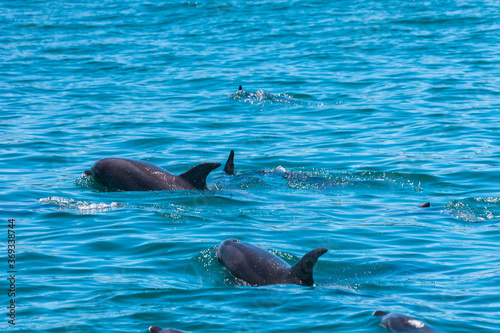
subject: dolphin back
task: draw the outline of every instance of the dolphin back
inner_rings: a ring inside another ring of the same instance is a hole
[[[206,183],[206,179],[210,172],[222,165],[217,162],[205,162],[200,164],[199,164],[189,170],[185,172],[179,176],[185,180],[195,188],[201,190],[206,190],[207,188]]]
[[[291,267],[291,277],[299,280],[299,284],[306,286],[314,286],[313,273],[313,268],[317,261],[319,257],[329,250],[325,248],[318,248],[309,252],[302,257],[295,265]]]
[[[153,191],[176,190],[190,190],[194,189],[207,190],[206,179],[209,173],[221,165],[220,163],[208,162],[199,164],[181,175],[176,176],[161,168],[148,162],[136,160],[120,158],[105,158],[94,163],[91,170],[84,171],[85,175],[91,176],[101,185],[105,187],[106,191]]]
[[[274,284],[289,283],[286,279],[288,275],[290,267],[287,263],[275,255],[263,249],[251,244],[234,239],[227,239],[220,244],[218,248],[217,255],[219,261],[234,277],[243,281],[251,285],[257,286]]]
[[[148,328],[148,332],[153,333],[186,333],[186,332],[174,329],[165,328],[163,329],[157,326],[152,326]]]
[[[412,317],[397,313],[389,313],[382,311],[375,311],[373,315],[380,318],[381,322],[381,326],[385,327],[388,331],[396,333],[441,333],[435,329]]]

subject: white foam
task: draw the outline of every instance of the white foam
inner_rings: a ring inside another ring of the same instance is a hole
[[[115,208],[119,207],[123,207],[124,205],[115,202],[109,203],[90,203],[83,201],[79,201],[72,199],[63,198],[57,197],[49,197],[47,198],[42,198],[37,201],[40,203],[49,203],[57,205],[61,207],[71,208],[76,209],[83,211],[101,211]]]

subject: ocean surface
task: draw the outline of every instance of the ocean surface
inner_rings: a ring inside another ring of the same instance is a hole
[[[0,330],[30,332],[146,332],[150,325],[175,328],[191,332],[386,332],[372,311],[396,312],[415,317],[444,333],[500,332],[500,3],[496,1],[423,0],[355,1],[123,1],[2,1],[0,7],[0,226],[1,283],[0,288]],[[122,157],[148,161],[177,174],[205,161],[225,163],[231,150],[235,151],[235,176],[225,175],[221,167],[210,174],[207,191],[101,192],[83,172],[103,157]],[[292,264],[317,246],[329,248],[314,267],[315,286],[281,285],[253,287],[236,280],[220,265],[212,248],[229,237],[258,245]],[[8,267],[8,240],[15,240],[12,267]],[[12,299],[15,303],[15,320],[8,316]],[[418,207],[428,201],[430,208]]]

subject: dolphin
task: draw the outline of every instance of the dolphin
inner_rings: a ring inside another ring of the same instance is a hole
[[[382,311],[375,311],[373,315],[381,318],[381,326],[385,327],[388,331],[396,333],[441,333],[420,321],[412,317],[401,314],[395,313],[389,313]]]
[[[239,89],[238,90],[235,94],[229,96],[233,97],[237,97],[256,98],[259,99],[273,99],[275,96],[273,94],[264,92],[260,90],[256,92],[248,92],[243,90],[241,85],[239,85]]]
[[[275,255],[251,244],[240,241],[236,239],[227,239],[220,244],[217,250],[217,256],[220,263],[236,278],[242,280],[250,285],[256,286],[276,284],[296,284],[306,286],[314,286],[313,273],[313,267],[320,256],[327,252],[327,248],[318,248],[309,252],[300,259],[295,265],[291,266],[287,263]]]
[[[84,171],[84,174],[91,176],[108,191],[157,191],[180,190],[207,190],[206,179],[209,173],[222,165],[216,162],[207,162],[199,164],[187,171],[179,175],[174,175],[167,171],[159,167],[147,162],[137,160],[120,158],[107,158],[96,161],[93,165],[91,169]]]
[[[177,330],[175,329],[165,328],[163,329],[157,326],[151,326],[148,328],[148,332],[153,333],[187,333],[184,331]]]
[[[255,102],[260,104],[262,102],[271,102],[283,103],[300,102],[299,100],[292,98],[288,97],[279,95],[274,95],[270,93],[260,90],[255,92],[243,91],[241,84],[237,92],[229,95],[230,99],[249,101],[253,104]]]

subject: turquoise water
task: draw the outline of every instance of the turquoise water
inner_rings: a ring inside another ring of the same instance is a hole
[[[500,330],[500,197],[498,190],[500,147],[500,44],[499,3],[495,1],[336,1],[191,1],[147,2],[133,0],[72,2],[3,1],[0,12],[0,116],[2,163],[0,171],[2,277],[0,304],[3,309],[0,324],[3,330],[49,332],[145,332],[151,324],[193,332],[385,332],[371,312],[381,310],[414,316],[444,332],[496,332]],[[98,192],[82,173],[100,158],[115,156],[145,160],[178,174],[203,161],[225,162],[231,149],[235,149],[236,176],[230,177],[217,168],[209,178],[209,192]],[[313,248],[326,247],[330,250],[319,259],[314,271],[316,287],[289,285],[257,287],[242,286],[220,266],[211,248],[227,238],[236,238],[261,246],[291,263]],[[8,324],[7,219],[15,219],[16,245],[16,326]],[[240,84],[247,93],[233,96]],[[417,207],[428,200],[431,208]]]

